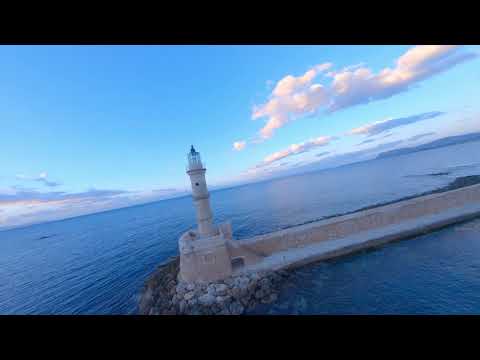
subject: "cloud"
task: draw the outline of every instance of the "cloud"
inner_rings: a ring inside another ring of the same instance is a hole
[[[296,168],[304,164],[304,161],[298,161],[300,162],[293,163],[291,166],[291,168]]]
[[[244,149],[246,145],[246,141],[238,141],[233,143],[233,147],[235,150],[240,151]]]
[[[336,137],[326,136],[322,136],[315,138],[299,144],[292,144],[287,148],[283,150],[273,153],[264,158],[263,162],[257,165],[256,167],[263,167],[293,155],[295,155],[309,151],[315,148],[328,145],[331,141],[336,139]]]
[[[444,114],[444,112],[434,111],[432,112],[424,113],[406,117],[390,119],[374,122],[376,123],[368,124],[351,130],[346,134],[351,135],[364,135],[371,136],[379,134],[391,129],[401,126],[413,123],[420,121],[434,118]]]
[[[314,156],[319,157],[321,157],[326,155],[331,153],[329,151],[325,151],[323,152],[318,153]]]
[[[321,84],[311,84],[314,78],[320,73],[324,72],[333,65],[330,63],[325,63],[316,66],[306,72],[302,76],[296,77],[291,75],[287,75],[278,82],[272,92],[271,99],[265,104],[261,106],[255,106],[253,111],[252,118],[256,119],[264,117],[268,117],[267,123],[260,131],[261,138],[265,139],[271,137],[276,129],[281,127],[297,115],[303,115],[313,111],[327,100],[325,89]]]
[[[424,133],[413,136],[407,139],[407,141],[411,141],[410,142],[418,140],[424,137],[425,137],[437,134],[434,132],[426,132],[428,133]]]
[[[39,182],[49,187],[56,187],[61,185],[61,183],[50,181],[47,179],[48,175],[46,172],[41,172],[38,176],[32,177],[21,174],[16,175],[17,180],[26,180]]]
[[[99,190],[93,188],[85,192],[73,193],[68,193],[60,191],[50,192],[40,192],[36,190],[26,188],[12,187],[9,192],[4,192],[0,193],[0,204],[20,202],[46,202],[70,200],[82,200],[87,199],[109,197],[121,194],[125,194],[129,192],[120,190]]]
[[[400,144],[404,143],[404,139],[380,144],[365,149],[347,152],[345,153],[335,154],[319,160],[311,162],[302,167],[301,171],[311,171],[335,167],[349,164],[361,161],[368,160],[373,158],[382,151],[391,150],[395,148]]]
[[[333,111],[352,106],[388,98],[401,92],[409,90],[411,85],[451,68],[460,63],[475,58],[477,54],[466,52],[460,52],[461,46],[449,45],[427,45],[413,47],[397,59],[395,67],[391,68],[385,68],[375,75],[369,68],[361,67],[353,71],[343,71],[334,75],[332,86],[334,93],[334,99],[328,111]]]
[[[48,179],[39,179],[36,181],[42,182],[45,186],[52,187],[56,187],[61,185],[62,184],[57,182],[51,181],[46,180]]]
[[[372,159],[381,152],[387,150],[392,150],[405,141],[399,140],[377,145],[369,148],[345,153],[333,154],[313,161],[303,161],[287,164],[290,166],[282,166],[283,162],[278,165],[275,163],[268,165],[263,163],[248,169],[241,174],[241,181],[253,181],[297,174],[301,173],[326,169]],[[327,155],[320,152],[318,155]]]
[[[367,139],[355,145],[358,146],[369,143],[376,141],[376,139]]]
[[[299,90],[303,89],[306,85],[310,84],[315,77],[320,73],[328,69],[333,65],[330,63],[324,63],[313,68],[309,70],[303,75],[299,77],[295,77],[291,75],[287,75],[278,82],[273,91],[273,96],[281,97],[289,95]]]
[[[163,188],[140,191],[132,191],[109,189],[97,189],[93,188],[83,192],[69,193],[58,191],[41,192],[33,189],[14,186],[0,190],[0,206],[3,212],[0,221],[0,227],[11,227],[46,221],[50,221],[102,211],[155,201],[175,196],[183,195],[187,193],[171,188]]]
[[[264,140],[270,138],[276,130],[284,126],[289,122],[308,115],[312,115],[323,109],[328,113],[354,106],[388,98],[411,89],[412,85],[451,68],[458,64],[475,58],[478,54],[463,51],[461,46],[451,45],[425,45],[412,47],[396,60],[395,66],[391,68],[387,67],[376,73],[362,64],[346,67],[339,71],[330,71],[325,75],[332,80],[328,84],[313,83],[316,77],[333,66],[330,62],[314,67],[298,77],[288,75],[278,81],[266,103],[254,107],[252,113],[252,119],[265,118],[266,122],[259,132],[260,138]]]
[[[29,224],[55,220],[97,212],[111,209],[120,206],[119,197],[126,192],[115,190],[101,190],[93,189],[79,193],[68,193],[56,191],[46,192],[40,192],[36,190],[12,187],[12,191],[0,193],[0,206],[4,211],[3,217],[0,221],[0,228],[20,226]]]
[[[372,159],[382,151],[391,150],[404,143],[403,139],[391,142],[379,144],[365,149],[348,152],[346,153],[336,154],[314,162],[312,162],[305,166],[305,171],[317,170],[345,165],[361,161]]]

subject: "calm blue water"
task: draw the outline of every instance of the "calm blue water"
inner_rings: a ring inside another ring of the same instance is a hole
[[[190,198],[186,197],[60,221],[0,232],[0,314],[126,314],[135,312],[138,293],[145,279],[160,262],[177,253],[177,238],[194,224],[194,209]],[[303,268],[295,273],[294,282],[282,294],[279,303],[259,309],[263,313],[480,313],[480,256],[479,225],[458,225],[417,239],[389,245],[378,250]],[[480,174],[480,142],[465,144],[351,165],[340,168],[213,192],[211,197],[212,207],[217,221],[231,220],[235,237],[242,238],[276,230],[333,214],[352,210],[375,203],[391,200],[443,186],[459,175]],[[440,171],[452,171],[448,176],[422,176]]]
[[[291,282],[281,292],[277,302],[269,306],[259,306],[253,314],[480,314],[480,220],[478,219],[410,240],[393,243],[374,250],[370,250],[339,259],[310,265],[294,271]]]

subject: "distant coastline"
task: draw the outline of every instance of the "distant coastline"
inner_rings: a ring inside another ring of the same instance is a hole
[[[454,145],[461,144],[468,142],[479,141],[480,139],[480,132],[448,137],[436,140],[428,143],[413,147],[406,147],[398,149],[383,152],[377,155],[375,159],[379,159],[396,156],[418,152],[423,151]]]

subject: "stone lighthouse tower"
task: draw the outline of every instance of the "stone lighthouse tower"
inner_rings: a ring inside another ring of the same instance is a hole
[[[192,146],[188,155],[187,173],[190,178],[192,189],[192,197],[196,208],[197,228],[186,232],[179,238],[180,264],[180,270],[179,275],[182,280],[187,282],[202,281],[209,281],[221,279],[229,276],[232,272],[232,266],[228,243],[232,238],[231,223],[224,223],[217,226],[213,224],[213,217],[209,199],[210,197],[207,187],[205,176],[206,170],[200,159],[200,155]]]
[[[190,178],[192,190],[192,196],[195,205],[199,236],[206,237],[214,235],[216,230],[213,224],[213,217],[209,199],[210,197],[207,187],[205,176],[206,170],[201,162],[200,153],[196,152],[192,144],[189,154],[188,152],[188,160],[187,173]]]

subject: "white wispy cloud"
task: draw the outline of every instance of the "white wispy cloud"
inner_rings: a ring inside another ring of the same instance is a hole
[[[434,132],[428,132],[426,133],[418,134],[411,137],[406,140],[412,142],[418,140],[422,138],[431,136],[437,134]]]
[[[375,142],[377,140],[375,139],[367,139],[355,145],[358,146],[363,145],[369,143]]]
[[[316,112],[323,109],[327,112],[333,112],[338,110],[387,98],[410,89],[414,85],[434,75],[447,70],[458,64],[477,57],[476,53],[463,51],[461,46],[451,45],[422,45],[411,48],[397,59],[393,68],[387,67],[376,73],[366,66],[359,64],[344,68],[339,71],[331,71],[327,73],[325,78],[331,78],[331,82],[327,85],[313,82],[317,76],[332,67],[332,63],[325,63],[314,67],[298,77],[288,75],[278,81],[266,103],[254,107],[252,114],[253,119],[266,119],[266,123],[259,132],[260,139],[269,139],[276,130],[284,126],[289,122]]]
[[[376,135],[397,127],[406,125],[425,120],[434,118],[439,116],[445,114],[444,112],[434,111],[405,117],[397,118],[392,118],[384,120],[379,121],[356,128],[353,129],[346,133],[349,135],[364,135],[371,136]]]
[[[51,187],[56,187],[61,185],[61,183],[53,181],[47,180],[48,176],[47,172],[42,172],[37,176],[29,176],[22,174],[18,174],[16,175],[16,179],[20,180],[24,180],[40,182],[46,186]]]
[[[237,141],[233,143],[233,148],[238,151],[240,151],[244,149],[246,145],[246,141],[240,140],[242,141]]]
[[[257,167],[261,167],[269,165],[280,160],[288,157],[293,155],[297,155],[311,150],[315,148],[325,146],[330,144],[334,140],[338,138],[330,136],[321,136],[316,138],[303,142],[299,144],[292,144],[287,148],[283,150],[273,153],[264,158],[263,162],[257,165]]]

